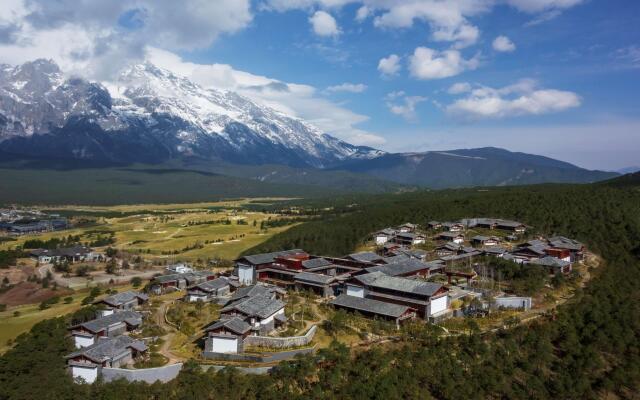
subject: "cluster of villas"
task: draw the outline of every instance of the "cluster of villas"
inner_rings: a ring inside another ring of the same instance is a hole
[[[101,373],[104,368],[118,368],[127,366],[146,355],[148,350],[144,341],[132,338],[129,334],[139,329],[143,319],[143,314],[135,310],[148,300],[148,296],[142,293],[134,291],[127,291],[110,296],[95,302],[99,309],[96,319],[76,324],[68,328],[77,350],[65,356],[71,374],[74,379],[82,380],[88,383],[93,383]]]
[[[453,222],[430,221],[425,228],[430,235],[420,232],[414,224],[405,224],[395,228],[387,228],[373,234],[373,242],[380,247],[383,254],[392,254],[401,248],[407,246],[406,235],[411,234],[414,239],[413,245],[426,243],[429,239],[436,245],[431,258],[436,258],[444,262],[448,265],[459,262],[466,262],[478,256],[485,255],[500,257],[519,263],[528,263],[535,264],[548,268],[550,273],[567,273],[571,271],[572,264],[583,260],[585,249],[583,243],[561,236],[556,236],[548,238],[540,237],[527,241],[522,242],[522,236],[526,233],[528,228],[525,224],[515,221],[490,218],[471,218]],[[467,235],[468,230],[479,228],[489,232],[493,230],[502,232],[502,234]]]
[[[467,284],[478,274],[449,267],[459,263],[471,263],[474,257],[491,256],[537,265],[553,274],[570,272],[572,264],[583,260],[585,249],[581,243],[565,237],[537,238],[529,241],[517,240],[528,229],[525,225],[512,221],[478,218],[451,223],[429,223],[430,240],[436,240],[436,246],[430,251],[414,246],[426,243],[427,237],[415,224],[405,224],[396,228],[387,228],[372,235],[377,246],[376,251],[365,251],[338,257],[312,255],[301,249],[296,249],[243,256],[237,259],[232,273],[218,274],[211,271],[196,271],[184,263],[167,267],[167,273],[153,278],[147,287],[150,293],[157,294],[178,290],[183,291],[185,302],[212,302],[221,305],[220,318],[204,328],[204,354],[242,354],[248,337],[265,337],[286,326],[285,304],[288,290],[313,292],[335,308],[357,313],[362,316],[386,320],[398,326],[409,320],[418,319],[436,323],[453,315],[452,302],[466,296],[481,297],[483,293],[468,285],[457,286],[451,283],[452,276],[467,278]],[[67,357],[73,375],[91,382],[102,368],[125,365],[146,352],[145,344],[130,338],[126,333],[138,328],[142,318],[134,309],[148,299],[137,292],[125,292],[99,301],[103,308],[98,319],[71,328],[78,350]],[[502,296],[496,303],[504,307],[531,308],[531,299]],[[500,235],[477,235],[467,239],[464,234],[473,227],[502,230]],[[431,281],[437,275],[447,278],[438,282]]]

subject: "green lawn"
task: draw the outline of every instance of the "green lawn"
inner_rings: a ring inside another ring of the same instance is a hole
[[[74,312],[82,307],[81,302],[88,295],[89,289],[84,289],[67,296],[63,296],[58,304],[54,304],[50,308],[43,310],[39,310],[39,304],[31,304],[13,307],[4,312],[0,312],[0,354],[8,349],[7,341],[14,339],[22,333],[29,331],[33,326],[40,321],[65,315]],[[119,292],[131,290],[131,285],[116,287]],[[63,302],[64,297],[72,297],[73,301],[67,305]],[[17,311],[21,314],[15,318],[14,314]]]
[[[260,230],[260,224],[265,220],[278,218],[277,214],[236,210],[240,205],[248,203],[248,199],[215,203],[118,206],[110,207],[95,207],[79,206],[75,208],[67,207],[51,210],[69,213],[89,213],[140,212],[140,214],[105,217],[89,216],[96,222],[90,226],[32,236],[19,237],[14,241],[0,242],[0,250],[12,248],[22,245],[28,239],[46,240],[80,234],[82,242],[95,239],[96,235],[90,236],[89,232],[97,230],[111,231],[115,233],[116,242],[114,246],[121,250],[126,250],[150,260],[178,260],[189,261],[214,258],[233,259],[244,251],[257,245],[277,234],[284,231],[294,225]],[[214,224],[189,224],[194,222],[217,222]],[[232,224],[224,224],[219,221],[229,220]],[[211,208],[218,210],[212,213]],[[263,199],[266,201],[279,199]]]

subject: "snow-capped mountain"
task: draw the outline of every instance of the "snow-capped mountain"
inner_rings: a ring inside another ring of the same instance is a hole
[[[257,103],[234,92],[202,88],[189,80],[148,63],[134,65],[123,71],[115,82],[97,83],[76,78],[68,80],[56,64],[47,60],[38,60],[15,67],[0,65],[0,150],[24,155],[123,162],[158,162],[186,156],[253,164],[270,163],[297,166],[327,167],[344,161],[377,157],[384,152],[366,147],[352,145],[322,132],[306,122]]]

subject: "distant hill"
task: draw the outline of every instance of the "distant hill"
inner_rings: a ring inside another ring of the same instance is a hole
[[[421,153],[408,153],[386,154],[370,160],[361,160],[344,163],[339,168],[347,171],[365,174],[398,183],[438,188],[480,186],[497,186],[531,184],[552,182],[563,183],[583,183],[594,182],[612,178],[620,175],[614,172],[594,171],[581,168],[569,163],[542,156],[528,154],[490,147],[474,149],[462,149],[446,151],[433,151]]]
[[[633,173],[638,172],[640,171],[640,166],[630,166],[632,167],[628,167],[620,169],[615,172],[617,172],[624,175],[625,174]]]
[[[114,82],[95,82],[69,77],[51,60],[37,60],[16,66],[0,65],[0,152],[30,161],[20,167],[41,170],[70,170],[69,179],[81,173],[74,170],[106,168],[110,171],[101,173],[122,176],[125,172],[116,168],[138,164],[150,165],[152,170],[165,168],[192,171],[183,175],[185,186],[201,180],[196,171],[216,174],[220,183],[226,177],[230,187],[246,187],[248,192],[270,191],[268,184],[304,185],[313,194],[319,186],[327,193],[346,191],[375,193],[402,191],[418,186],[432,188],[533,184],[551,182],[585,183],[613,178],[617,173],[586,170],[571,164],[545,157],[495,148],[466,149],[394,154],[363,146],[357,146],[338,139],[318,129],[308,122],[257,103],[234,92],[203,88],[186,78],[148,63],[128,66]],[[234,191],[222,185],[216,190],[208,189],[210,195],[223,196]],[[3,197],[25,198],[23,192],[11,192]],[[39,179],[38,174],[30,175],[25,171],[23,179]],[[16,171],[3,173],[10,182]],[[0,163],[11,162],[11,157],[2,156]],[[128,173],[140,175],[139,170]]]
[[[614,186],[640,186],[640,170],[639,172],[631,173],[620,176],[603,182],[601,183],[604,184]]]

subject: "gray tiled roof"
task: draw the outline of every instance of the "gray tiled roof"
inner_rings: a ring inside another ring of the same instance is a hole
[[[400,233],[396,234],[396,237],[399,238],[407,240],[414,240],[419,237],[420,238],[424,238],[424,236],[423,235],[412,232],[407,232],[405,233]]]
[[[370,287],[390,290],[420,295],[431,296],[441,289],[443,286],[439,284],[411,279],[389,276],[379,271],[353,277],[357,280]]]
[[[410,257],[404,254],[399,254],[389,257],[383,257],[382,261],[387,264],[393,264],[401,262],[410,259]]]
[[[548,245],[546,241],[535,239],[531,240],[530,240],[524,243],[522,247],[531,246],[548,247]]]
[[[302,266],[307,269],[316,268],[331,265],[330,261],[323,258],[313,258],[315,259],[311,259],[303,261],[302,262]]]
[[[376,232],[375,234],[381,234],[389,236],[392,236],[396,234],[396,230],[391,228],[386,228]]]
[[[398,276],[412,273],[416,273],[423,270],[429,270],[435,268],[440,268],[439,264],[430,263],[426,263],[415,259],[407,259],[407,260],[400,262],[388,265],[371,267],[366,269],[367,272],[374,272],[378,271],[390,276]]]
[[[456,252],[462,249],[463,246],[461,244],[450,242],[438,247],[438,249],[447,250],[453,251]]]
[[[129,348],[142,352],[147,350],[147,346],[141,340],[135,340],[128,336],[122,336],[105,339],[101,338],[95,343],[87,347],[78,350],[64,357],[67,358],[74,358],[80,356],[84,356],[97,363],[101,363],[109,360],[122,354]]]
[[[351,296],[343,294],[330,302],[330,304],[351,309],[358,311],[371,313],[394,318],[398,318],[411,309],[409,307],[376,300]]]
[[[236,317],[231,318],[223,318],[215,322],[203,330],[206,332],[214,330],[224,327],[228,329],[237,334],[242,335],[249,331],[252,328],[249,324],[240,318]]]
[[[304,251],[300,249],[291,249],[293,250],[288,250],[268,253],[264,253],[245,256],[240,258],[236,261],[244,259],[250,263],[254,265],[266,264],[269,263],[274,262],[277,257],[291,255],[300,253],[304,253]]]
[[[583,249],[583,244],[575,240],[571,239],[561,236],[556,236],[549,239],[549,243],[554,247],[558,248],[571,250],[575,251],[579,251]]]
[[[293,276],[296,281],[305,281],[313,283],[322,284],[328,284],[335,280],[335,277],[327,275],[308,272],[301,272]]]
[[[190,290],[197,289],[201,290],[205,292],[212,292],[221,289],[230,285],[228,279],[224,277],[220,277],[215,279],[198,284],[191,287]]]
[[[132,326],[139,326],[142,322],[142,315],[134,311],[122,311],[120,312],[116,312],[110,315],[73,326],[72,328],[75,329],[79,327],[82,327],[94,333],[99,332],[116,323],[124,322]]]
[[[348,257],[354,260],[362,262],[373,262],[381,259],[381,257],[377,254],[373,252],[361,252],[357,253],[349,254]]]
[[[497,220],[497,223],[498,227],[503,227],[514,228],[522,226],[524,226],[525,225],[521,223],[516,221],[506,220]]]
[[[533,260],[529,263],[533,264],[550,267],[563,268],[570,265],[570,262],[556,258],[551,256],[549,256],[542,258]]]
[[[464,237],[464,235],[458,232],[443,232],[439,234],[438,237],[447,238],[451,238]]]
[[[274,293],[279,291],[279,288],[270,285],[258,284],[240,288],[231,296],[230,302],[231,302],[247,297],[262,295],[270,295]]]
[[[482,242],[487,241],[491,239],[494,239],[495,241],[495,237],[491,237],[482,235],[477,235],[473,237],[472,236],[471,240],[474,241]]]
[[[154,277],[152,281],[159,283],[163,283],[175,281],[182,279],[184,279],[184,274],[170,274],[166,275],[163,275]]]
[[[117,293],[101,300],[96,301],[97,304],[102,302],[115,307],[124,304],[133,300],[137,298],[141,299],[143,301],[148,301],[148,295],[135,291],[127,291],[125,292]]]
[[[499,246],[490,246],[484,248],[483,251],[488,254],[503,254],[507,251],[506,248]]]
[[[521,248],[519,249],[522,250],[529,250],[534,253],[540,255],[544,255],[546,254],[545,249],[546,251],[549,247],[549,246],[545,244],[538,244],[534,245]]]
[[[285,305],[282,301],[265,296],[256,296],[252,297],[249,297],[243,300],[240,300],[224,307],[221,311],[223,313],[229,312],[235,310],[249,317],[253,317],[266,318],[272,315],[276,312],[284,307]]]
[[[466,259],[483,254],[479,251],[475,251],[471,252],[465,252],[465,253],[441,257],[441,260],[446,261],[457,261]]]

